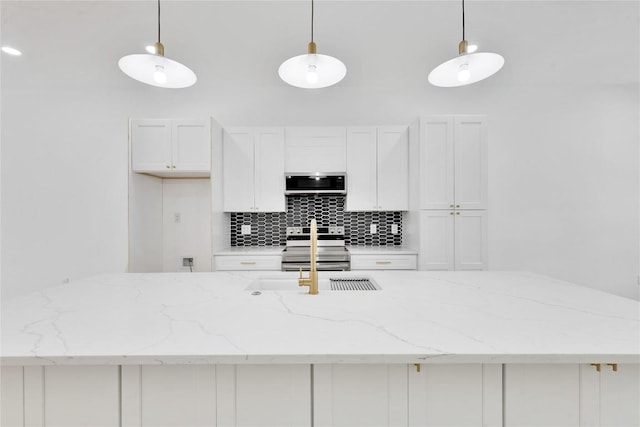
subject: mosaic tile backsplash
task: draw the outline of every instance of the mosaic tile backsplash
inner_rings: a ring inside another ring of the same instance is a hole
[[[307,226],[312,218],[316,218],[319,226],[345,226],[345,243],[349,245],[372,246],[402,246],[402,212],[348,212],[344,211],[345,201],[345,196],[339,195],[302,195],[302,196],[287,196],[287,212],[279,213],[230,213],[231,246],[284,246],[286,242],[286,226]],[[241,225],[251,225],[252,234],[248,235],[241,234]],[[391,224],[398,224],[398,234],[391,234]],[[377,225],[377,233],[370,235],[370,226],[373,223]]]

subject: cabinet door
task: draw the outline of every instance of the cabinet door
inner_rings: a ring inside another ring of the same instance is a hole
[[[455,211],[454,236],[455,246],[454,257],[455,261],[454,266],[455,270],[486,270],[488,265],[487,258],[487,215],[486,211]]]
[[[378,209],[377,192],[377,133],[375,128],[367,127],[365,128],[348,128],[347,133],[347,192],[345,210],[350,211],[370,211]]]
[[[274,128],[272,129],[256,129],[254,135],[255,147],[254,145],[255,161],[255,193],[254,198],[256,211],[265,212],[286,212],[284,174],[284,131],[280,128]]]
[[[217,389],[217,426],[260,427],[286,426],[293,427],[311,426],[311,378],[309,365],[216,365]]]
[[[171,145],[172,133],[170,120],[158,119],[137,119],[131,121],[131,167],[134,172],[163,172],[171,170]]]
[[[420,209],[449,209],[454,207],[454,133],[453,118],[449,116],[434,116],[421,119],[420,124]]]
[[[408,164],[409,160],[408,155],[409,146],[408,127],[386,127],[378,129],[377,142],[377,179],[378,209],[386,211],[404,211],[408,210],[408,185],[409,177]]]
[[[454,218],[453,211],[435,210],[426,210],[420,212],[420,249],[419,253],[420,265],[420,270],[454,270]]]
[[[600,396],[599,400],[600,416],[600,426],[615,426],[619,427],[628,426],[640,426],[640,365],[636,364],[621,364],[616,366],[617,371],[613,371],[613,366],[609,365],[603,365],[599,375],[600,379]]]
[[[388,365],[368,364],[362,365],[342,364],[332,365],[314,365],[314,425],[319,426],[345,427],[400,426],[407,425],[407,365]]]
[[[253,130],[250,128],[232,128],[224,130],[223,139],[223,199],[224,211],[229,212],[246,212],[253,211],[254,207],[254,141]]]
[[[486,209],[487,205],[486,197],[487,189],[487,149],[485,120],[483,116],[463,116],[455,118],[455,164],[454,168],[455,172],[455,196],[454,196],[456,208],[465,209]]]
[[[502,384],[501,365],[463,364],[422,364],[419,372],[413,366],[409,367],[408,387],[409,403],[409,426],[433,427],[496,426],[502,425],[502,395],[501,388]]]
[[[24,370],[22,366],[0,366],[0,425],[5,426],[21,426],[25,425],[24,420],[25,405],[24,404]]]
[[[210,171],[211,159],[211,141],[209,127],[209,121],[205,120],[172,120],[172,168],[178,171],[200,171],[205,172]]]
[[[342,127],[294,127],[285,129],[285,172],[346,172],[346,129]]]
[[[572,364],[544,364],[540,365],[524,364],[510,364],[505,367],[504,389],[505,415],[504,425],[508,426],[531,427],[551,426],[556,427],[575,427],[580,425],[579,403],[580,395],[580,383],[579,366]]]
[[[63,426],[67,427],[80,426],[119,426],[120,408],[119,373],[117,366],[46,366],[44,372],[44,417],[47,426]]]

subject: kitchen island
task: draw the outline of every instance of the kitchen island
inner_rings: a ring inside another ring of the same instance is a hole
[[[317,425],[503,425],[521,425],[608,425],[611,416],[618,425],[638,425],[640,342],[639,302],[553,279],[523,272],[469,272],[361,271],[320,273],[320,278],[367,275],[383,289],[375,291],[322,291],[313,297],[297,286],[296,275],[257,272],[125,274],[92,277],[3,301],[2,314],[3,424],[80,425]],[[292,288],[257,293],[246,289],[262,276],[287,276]],[[609,394],[625,395],[614,404]]]

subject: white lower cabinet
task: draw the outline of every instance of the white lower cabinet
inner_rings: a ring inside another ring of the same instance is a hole
[[[419,367],[409,367],[408,384],[408,426],[422,426],[427,427],[502,426],[501,404],[502,400],[502,365],[498,364],[424,364]]]
[[[0,426],[21,426],[25,425],[24,420],[24,369],[22,366],[4,366],[0,368]]]
[[[488,251],[487,230],[487,212],[480,210],[425,210],[420,212],[420,270],[486,270],[488,265],[487,255]]]
[[[417,270],[417,255],[384,254],[382,255],[367,255],[351,254],[350,259],[351,263],[350,270]]]
[[[589,364],[511,364],[505,366],[505,383],[504,387],[505,399],[505,425],[540,427],[544,426],[555,427],[573,426],[598,427],[636,427],[640,425],[640,365],[636,364],[607,365],[603,364],[594,366]]]
[[[277,271],[281,270],[282,260],[282,255],[256,255],[248,254],[246,255],[216,255],[214,261],[215,271],[240,271],[247,270],[270,271]]]
[[[367,364],[358,365],[342,364],[334,365],[314,365],[314,423],[315,427],[343,426],[348,427],[407,426],[407,365]]]

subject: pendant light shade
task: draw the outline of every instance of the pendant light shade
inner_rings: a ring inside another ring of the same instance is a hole
[[[196,83],[197,77],[193,71],[181,63],[164,56],[164,47],[160,41],[160,0],[158,0],[158,40],[154,45],[155,54],[133,54],[122,57],[118,63],[119,68],[127,75],[132,78],[143,83],[158,87],[169,88],[183,88],[191,86]]]
[[[311,41],[308,45],[308,53],[290,58],[282,63],[279,68],[278,73],[281,79],[292,86],[303,88],[322,88],[334,85],[342,80],[346,74],[346,67],[343,62],[338,59],[331,56],[316,53],[316,45],[313,40],[314,26],[314,0],[312,0],[311,21]]]
[[[464,0],[462,0],[462,9],[463,39],[459,44],[459,56],[445,62],[441,64],[431,71],[428,77],[428,81],[435,86],[446,87],[451,87],[462,86],[474,83],[487,78],[494,74],[501,69],[504,64],[504,59],[500,54],[485,52],[481,52],[469,53],[469,46],[465,36],[465,25]]]

